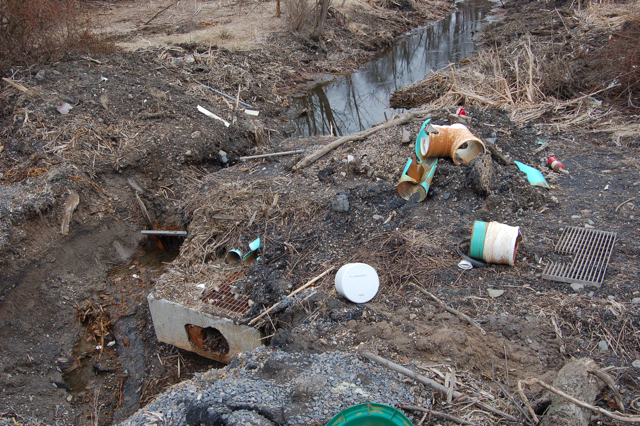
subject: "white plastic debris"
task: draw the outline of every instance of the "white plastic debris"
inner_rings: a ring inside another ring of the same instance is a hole
[[[65,102],[59,106],[58,105],[57,110],[60,114],[64,115],[68,114],[68,113],[73,107],[69,104]]]
[[[257,116],[259,115],[259,111],[247,109],[245,109],[244,112],[245,114],[253,116]]]
[[[473,265],[469,261],[465,260],[463,260],[458,263],[458,267],[461,269],[465,270],[469,270],[473,269]]]
[[[198,104],[197,108],[200,112],[210,117],[220,121],[223,122],[226,127],[230,127],[230,123],[203,107],[199,105]]]

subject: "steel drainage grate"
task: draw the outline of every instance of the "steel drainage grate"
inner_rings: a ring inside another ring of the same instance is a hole
[[[614,245],[617,237],[617,233],[577,227],[566,227],[555,248],[555,253],[562,255],[574,255],[573,263],[569,264],[561,262],[550,262],[542,273],[542,277],[551,280],[569,283],[578,283],[600,287],[604,279]]]

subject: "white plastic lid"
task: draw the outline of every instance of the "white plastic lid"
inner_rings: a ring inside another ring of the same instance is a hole
[[[379,278],[374,268],[366,264],[360,263],[353,263],[342,266],[336,275],[335,281],[336,289],[340,295],[355,303],[365,303],[371,300],[377,294],[379,287]]]

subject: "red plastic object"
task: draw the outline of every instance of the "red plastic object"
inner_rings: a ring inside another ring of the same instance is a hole
[[[466,112],[463,107],[458,107],[456,114],[457,116],[466,115]]]
[[[548,160],[548,164],[554,171],[558,172],[562,169],[563,171],[566,167],[555,157],[549,157]]]

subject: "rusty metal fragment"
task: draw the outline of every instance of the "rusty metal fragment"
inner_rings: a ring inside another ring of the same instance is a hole
[[[415,159],[409,158],[400,179],[400,181],[396,188],[399,194],[403,199],[408,200],[412,198],[414,194],[418,194],[419,198],[419,202],[423,201],[426,197],[435,172],[438,159],[436,157],[432,158],[428,158],[423,162],[419,162]]]

